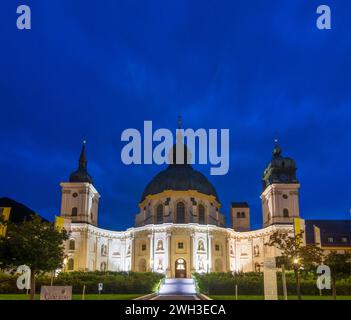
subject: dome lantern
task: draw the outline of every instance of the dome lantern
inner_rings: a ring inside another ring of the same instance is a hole
[[[291,158],[282,156],[282,150],[278,143],[277,138],[275,141],[275,146],[274,146],[272,159],[264,171],[262,178],[263,190],[267,188],[270,185],[276,183],[284,184],[295,183],[297,184],[298,182],[296,175],[296,170],[297,170],[295,161]]]

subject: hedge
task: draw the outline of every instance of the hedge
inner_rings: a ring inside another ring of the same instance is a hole
[[[86,287],[85,291],[87,294],[92,293],[98,293],[98,283],[103,283],[103,293],[150,293],[156,291],[161,280],[164,276],[158,273],[147,272],[143,273],[132,272],[128,273],[124,272],[72,272],[68,273],[60,273],[54,280],[53,285],[67,285],[72,286],[73,293],[82,293],[84,284]],[[23,291],[17,289],[16,283],[18,276],[0,273],[0,293],[23,293]],[[39,294],[41,286],[46,286],[50,285],[51,278],[47,275],[42,276],[38,276],[36,280],[36,290]]]
[[[233,275],[232,273],[217,273],[199,274],[195,273],[194,275],[199,291],[206,294],[217,295],[235,295],[235,285],[238,285],[238,295],[264,295],[264,288],[263,273],[237,273]],[[303,274],[301,277],[301,291],[303,295],[319,295],[319,290],[316,285],[316,276],[312,274]],[[351,277],[347,277],[347,278],[337,281],[336,286],[338,295],[351,295]],[[296,295],[296,286],[294,274],[291,271],[286,273],[287,290],[289,295]],[[278,295],[283,295],[281,273],[277,272]],[[321,294],[329,295],[331,294],[331,290],[323,290]]]

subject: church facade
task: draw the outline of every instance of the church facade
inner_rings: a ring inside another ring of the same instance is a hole
[[[192,272],[239,272],[262,271],[265,260],[277,256],[276,249],[265,245],[276,230],[283,230],[294,233],[294,218],[299,218],[299,183],[296,177],[296,167],[294,159],[283,157],[280,146],[276,143],[271,160],[264,172],[262,178],[263,189],[261,194],[263,221],[262,229],[250,230],[250,208],[246,202],[232,202],[230,212],[231,226],[226,228],[224,216],[221,212],[221,205],[216,189],[204,175],[197,171],[186,161],[182,164],[172,164],[155,176],[146,187],[139,202],[140,211],[135,218],[135,226],[123,231],[114,231],[103,229],[98,227],[99,201],[100,195],[94,186],[93,181],[87,170],[85,143],[82,148],[78,170],[72,173],[68,182],[61,183],[62,196],[61,209],[61,216],[69,221],[70,237],[66,244],[67,261],[65,271],[137,271],[142,272],[151,271],[163,273],[168,277],[191,277]]]

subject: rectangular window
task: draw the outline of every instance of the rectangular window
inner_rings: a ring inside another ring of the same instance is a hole
[[[183,249],[184,247],[184,246],[183,242],[178,242],[178,249]]]
[[[216,244],[215,247],[215,251],[220,251],[220,245]]]
[[[146,251],[146,244],[143,244],[142,247],[142,251]]]
[[[328,243],[333,243],[334,242],[334,238],[332,237],[328,237],[327,240]]]
[[[343,243],[347,243],[348,241],[348,237],[341,237],[341,242]]]
[[[245,212],[237,212],[237,218],[245,218]]]

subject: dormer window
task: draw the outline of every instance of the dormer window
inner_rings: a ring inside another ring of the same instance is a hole
[[[341,238],[341,242],[343,243],[347,243],[348,241],[348,237],[344,237],[346,236],[342,237]]]
[[[329,243],[333,243],[334,242],[334,238],[332,237],[327,237],[327,242]]]

